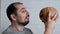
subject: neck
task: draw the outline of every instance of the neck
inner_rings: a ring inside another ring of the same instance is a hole
[[[24,27],[24,26],[16,24],[18,23],[16,22],[12,22],[11,25],[11,27],[20,31],[23,31]]]

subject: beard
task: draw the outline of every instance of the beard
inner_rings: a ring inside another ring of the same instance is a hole
[[[17,24],[18,22],[18,25],[26,26],[29,22],[30,21],[20,22],[18,20]]]

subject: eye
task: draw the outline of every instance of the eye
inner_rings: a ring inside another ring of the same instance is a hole
[[[22,11],[23,14],[25,11]]]
[[[23,10],[22,13],[25,13],[26,11],[27,10]]]

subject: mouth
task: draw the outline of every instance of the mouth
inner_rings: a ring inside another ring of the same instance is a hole
[[[29,15],[27,15],[26,18],[26,20],[29,20]]]

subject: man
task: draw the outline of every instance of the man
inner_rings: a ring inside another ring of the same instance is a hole
[[[45,7],[47,8],[43,8],[40,13],[39,16],[42,21],[42,23],[43,21],[45,26],[45,30],[44,34],[52,34],[53,30],[55,26],[55,22],[57,21],[58,15],[57,10],[55,8],[51,7]]]
[[[1,34],[33,34],[31,30],[23,26],[26,26],[29,22],[29,12],[28,12],[23,4],[24,3],[16,2],[11,4],[8,6],[8,7],[6,12],[8,17],[11,22],[11,25]]]

